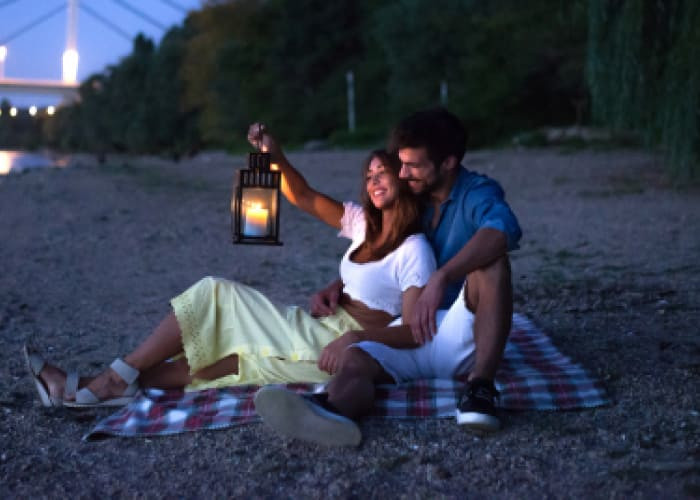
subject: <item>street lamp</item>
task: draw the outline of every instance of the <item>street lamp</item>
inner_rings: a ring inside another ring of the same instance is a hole
[[[248,162],[248,169],[237,171],[236,182],[234,186],[231,205],[233,244],[252,244],[283,245],[279,240],[279,217],[281,172],[270,170],[270,154],[263,152],[249,153]]]

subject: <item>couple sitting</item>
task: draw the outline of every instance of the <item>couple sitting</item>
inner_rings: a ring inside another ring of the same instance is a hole
[[[415,113],[399,123],[392,132],[389,151],[374,151],[363,167],[362,205],[338,202],[312,189],[288,160],[262,124],[251,125],[248,138],[254,146],[269,151],[283,174],[283,193],[291,203],[337,229],[352,242],[340,264],[340,279],[312,298],[311,315],[297,307],[278,308],[256,290],[238,283],[215,278],[205,278],[171,301],[173,312],[132,352],[95,378],[81,378],[48,364],[29,347],[24,347],[27,363],[43,404],[76,407],[119,405],[129,402],[140,387],[197,389],[247,384],[263,385],[296,382],[327,382],[326,392],[303,396],[274,385],[263,387],[255,396],[255,407],[265,422],[282,434],[328,445],[359,444],[362,435],[355,421],[373,408],[375,383],[399,383],[418,378],[449,378],[468,372],[468,383],[458,402],[457,422],[478,430],[499,429],[494,403],[497,393],[493,381],[509,332],[513,310],[508,250],[516,247],[520,229],[498,183],[461,167],[467,135],[459,119],[442,108]]]

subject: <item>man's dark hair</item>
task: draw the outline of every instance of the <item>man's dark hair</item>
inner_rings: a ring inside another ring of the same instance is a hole
[[[429,158],[437,168],[450,156],[454,156],[459,163],[462,159],[466,150],[467,132],[459,118],[442,107],[438,107],[414,113],[400,121],[392,131],[389,140],[389,151],[396,152],[403,148],[418,148],[425,147]]]

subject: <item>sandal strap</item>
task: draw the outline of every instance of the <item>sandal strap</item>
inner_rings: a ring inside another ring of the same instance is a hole
[[[74,400],[78,389],[79,381],[79,376],[77,372],[73,371],[67,374],[64,390],[64,399]]]
[[[132,384],[139,378],[140,372],[126,363],[122,359],[118,358],[111,363],[110,368],[115,372],[128,384]]]
[[[46,364],[46,362],[43,357],[36,353],[32,347],[25,346],[26,359],[27,359],[31,371],[35,376],[39,376],[40,373],[43,369]]]
[[[75,398],[75,402],[82,405],[94,404],[99,403],[99,399],[91,390],[85,387],[77,391]]]

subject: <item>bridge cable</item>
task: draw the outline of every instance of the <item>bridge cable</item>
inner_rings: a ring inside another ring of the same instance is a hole
[[[84,3],[79,3],[79,7],[84,10],[89,14],[115,32],[132,43],[134,37],[130,34],[123,30],[119,27],[93,10]]]
[[[178,4],[172,0],[160,0],[167,5],[168,5],[174,9],[178,10],[183,13],[188,13],[188,9]],[[12,1],[16,1],[14,0],[9,0]]]
[[[66,6],[66,2],[62,2],[64,3],[51,11],[41,16],[30,23],[17,30],[11,34],[0,41],[0,45],[5,45],[12,40],[28,31],[64,10]]]
[[[146,14],[142,11],[136,8],[122,0],[113,0],[113,2],[119,5],[123,8],[129,11],[138,16],[162,30],[166,32],[167,27],[163,25],[156,20]]]
[[[4,2],[0,3],[0,8],[2,8],[15,2],[19,0],[7,0]]]

